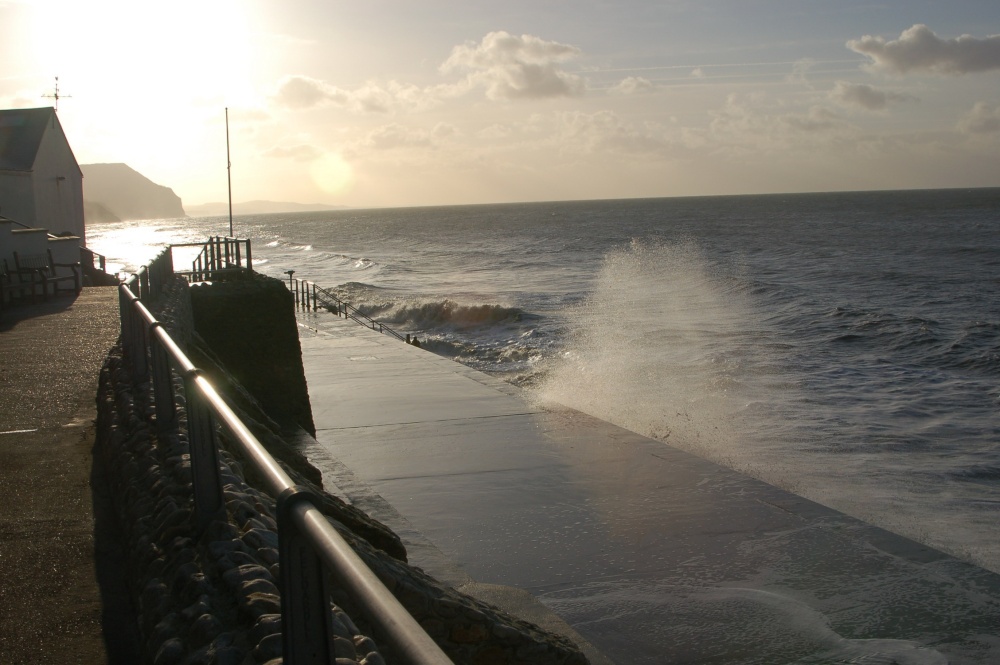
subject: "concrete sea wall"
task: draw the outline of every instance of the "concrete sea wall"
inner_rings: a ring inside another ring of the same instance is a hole
[[[119,348],[111,351],[102,370],[98,398],[98,444],[113,492],[127,563],[124,571],[135,600],[144,660],[155,665],[281,663],[279,562],[273,497],[257,489],[252,471],[220,436],[220,460],[227,516],[199,532],[193,527],[190,481],[190,463],[185,417],[181,413],[176,430],[157,436],[150,384],[135,385]],[[260,376],[247,378],[245,361],[276,360],[257,364],[268,381],[282,383],[275,374],[302,372],[297,336],[290,348],[295,324],[291,295],[276,281],[257,277],[246,282],[190,289],[180,280],[171,285],[156,315],[207,371],[257,436],[296,481],[315,488],[319,475],[280,435],[290,422],[311,427],[309,409],[280,408],[274,421],[255,398]],[[456,663],[528,663],[577,665],[588,662],[572,643],[445,586],[407,564],[405,549],[393,532],[340,499],[317,488],[323,497],[322,510],[360,556]],[[379,643],[348,596],[334,593],[337,664],[394,662],[394,655]],[[267,326],[233,324],[227,335],[219,335],[217,312],[262,312],[259,303],[267,303]],[[260,340],[263,331],[286,327],[280,350],[272,338]],[[182,383],[176,380],[174,389],[183,394]],[[240,384],[239,374],[254,390]]]

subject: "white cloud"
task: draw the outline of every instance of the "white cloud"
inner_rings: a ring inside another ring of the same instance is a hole
[[[398,110],[413,110],[427,108],[437,103],[436,89],[424,89],[411,84],[401,84],[392,80],[384,87],[372,82],[353,90],[345,90],[316,79],[300,75],[288,76],[280,82],[273,99],[279,105],[296,111],[324,105],[332,105],[359,113],[388,113]]]
[[[673,146],[664,127],[654,123],[639,125],[625,122],[612,111],[605,110],[590,114],[582,112],[561,113],[558,117],[556,140],[561,148],[587,153],[614,153],[636,155],[667,155]]]
[[[477,132],[477,136],[484,139],[500,139],[508,137],[512,134],[512,130],[508,125],[493,124]]]
[[[266,157],[272,157],[284,159],[290,159],[301,162],[311,161],[320,157],[324,152],[315,146],[308,144],[298,144],[290,146],[276,146],[271,148],[262,154]]]
[[[807,76],[809,72],[816,64],[815,60],[808,58],[804,58],[794,63],[791,71],[786,78],[787,82],[795,84],[808,84]]]
[[[378,150],[388,150],[411,147],[426,147],[430,145],[430,136],[425,130],[408,128],[396,123],[392,123],[375,129],[368,134],[365,140],[365,145]]]
[[[813,150],[819,146],[838,141],[855,133],[855,127],[826,107],[815,105],[804,111],[786,111],[780,104],[775,105],[765,96],[760,94],[748,95],[732,94],[722,109],[710,112],[712,119],[706,141],[728,151],[746,153],[765,151]]]
[[[845,107],[860,108],[867,111],[878,112],[886,110],[890,102],[916,101],[915,97],[890,91],[881,90],[866,84],[854,84],[844,81],[838,81],[828,95],[831,100]]]
[[[581,55],[579,48],[529,35],[516,36],[502,31],[488,33],[480,43],[471,42],[455,47],[441,68],[442,72],[467,71],[466,87],[484,86],[489,99],[540,98],[577,95],[582,93],[584,85],[580,77],[563,71],[558,65]]]
[[[461,133],[456,126],[445,122],[439,122],[429,131],[422,128],[408,127],[398,123],[392,123],[375,128],[352,146],[351,154],[375,151],[391,151],[405,149],[434,149],[454,138],[459,137]]]
[[[340,106],[346,105],[349,99],[348,94],[344,91],[318,80],[303,76],[288,76],[280,83],[274,97],[275,101],[282,106],[293,109],[301,109],[310,108],[325,103],[330,103]]]
[[[898,39],[889,41],[880,36],[865,35],[862,39],[847,41],[847,47],[872,59],[872,68],[900,75],[923,71],[940,74],[958,75],[1000,69],[1000,34],[981,39],[966,35],[951,39],[941,39],[924,24],[916,24],[902,33]]]
[[[444,122],[438,122],[430,133],[433,137],[440,140],[459,136],[460,132],[456,126],[452,124]]]
[[[639,77],[629,76],[616,85],[608,91],[613,94],[621,94],[625,95],[641,93],[653,91],[656,86],[649,80],[643,77]]]
[[[959,123],[959,130],[968,134],[985,134],[1000,133],[1000,106],[992,106],[983,102],[979,102],[974,105],[973,109],[962,118]]]

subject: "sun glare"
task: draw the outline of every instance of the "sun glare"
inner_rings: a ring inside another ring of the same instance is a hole
[[[129,100],[149,103],[176,104],[178,97],[192,99],[230,94],[249,84],[255,54],[251,48],[250,19],[244,6],[234,0],[176,0],[170,3],[150,3],[127,0],[96,0],[89,2],[43,0],[33,5],[33,39],[38,65],[75,82],[79,91],[73,96],[95,98],[116,95],[125,103]],[[57,22],[50,19],[55,15],[61,16]]]
[[[354,182],[354,176],[353,167],[338,154],[334,153],[327,153],[315,161],[309,170],[315,184],[326,193],[335,195],[349,192]]]

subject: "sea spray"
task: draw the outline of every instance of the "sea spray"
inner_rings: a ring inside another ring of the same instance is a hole
[[[626,428],[730,464],[747,463],[740,451],[741,437],[735,426],[735,418],[746,404],[747,381],[752,351],[744,341],[752,328],[748,296],[732,278],[737,267],[713,263],[695,242],[662,243],[633,240],[628,246],[607,252],[589,298],[566,313],[571,333],[561,356],[553,362],[538,390],[539,397],[581,410]]]

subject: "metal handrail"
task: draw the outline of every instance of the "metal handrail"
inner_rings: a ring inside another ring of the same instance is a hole
[[[224,271],[245,269],[252,271],[252,253],[250,240],[230,237],[215,236],[203,243],[175,243],[170,247],[202,247],[201,251],[193,261],[191,271],[177,271],[177,274],[185,275],[191,281],[203,281],[208,279],[210,274]]]
[[[316,310],[321,306],[325,308],[332,313],[351,319],[364,326],[384,334],[388,334],[404,342],[409,342],[409,335],[405,335],[386,325],[373,319],[345,301],[342,300],[328,290],[312,282],[289,276],[289,287],[293,294],[296,304]]]
[[[172,370],[184,379],[195,520],[198,529],[225,515],[215,425],[221,425],[262,478],[265,487],[276,500],[281,573],[280,580],[284,661],[287,665],[330,663],[334,660],[330,594],[325,572],[340,584],[383,638],[404,661],[417,665],[447,664],[452,662],[347,543],[318,508],[319,498],[296,484],[245,425],[142,302],[158,296],[166,282],[164,276],[173,266],[170,246],[148,265],[143,267],[118,288],[124,353],[131,362],[133,378],[137,384],[148,380],[152,384],[157,430],[162,435],[176,424],[177,406]]]

